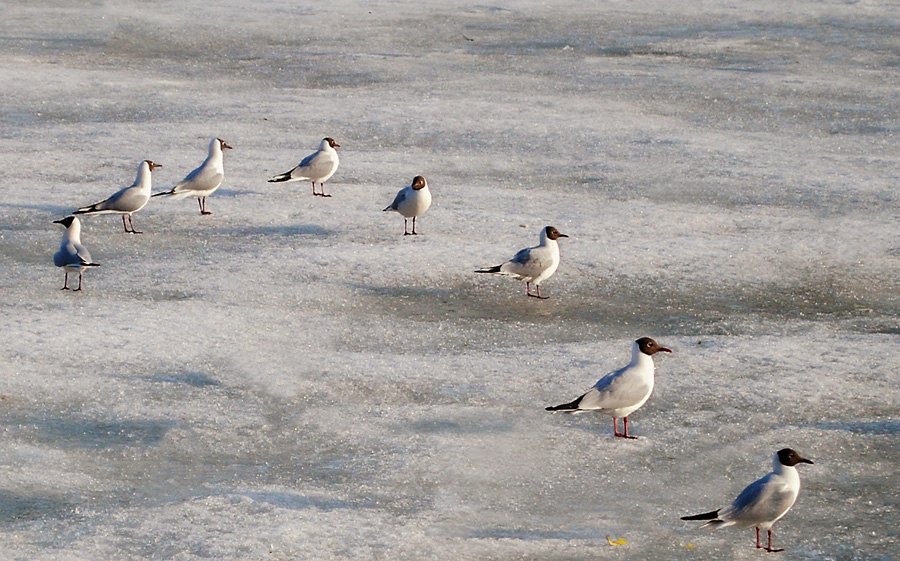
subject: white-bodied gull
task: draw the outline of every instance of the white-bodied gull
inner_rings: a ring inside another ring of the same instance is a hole
[[[487,273],[510,276],[516,279],[525,281],[527,296],[545,299],[540,293],[540,283],[553,275],[560,263],[560,255],[557,240],[561,237],[569,237],[565,234],[561,234],[554,226],[547,226],[541,230],[540,241],[538,246],[522,249],[510,260],[498,266],[486,267],[476,270],[475,273]],[[530,288],[532,282],[536,287],[536,294],[532,294]]]
[[[208,156],[200,166],[192,171],[181,181],[176,184],[171,190],[154,194],[153,197],[165,195],[171,196],[175,199],[180,199],[188,197],[197,197],[201,215],[213,214],[206,209],[206,198],[216,191],[224,180],[224,157],[223,150],[233,148],[221,139],[215,138],[209,143]]]
[[[423,176],[416,176],[413,180],[411,185],[400,190],[391,204],[382,211],[396,211],[404,217],[404,235],[417,235],[416,228],[416,218],[426,212],[429,208],[432,201],[432,197],[427,182]],[[412,231],[408,232],[407,222],[408,218],[412,218]]]
[[[105,214],[116,213],[121,214],[124,228],[126,233],[139,234],[143,233],[134,229],[132,214],[142,209],[147,203],[151,196],[151,175],[153,170],[162,166],[150,160],[146,160],[140,163],[135,181],[131,186],[121,189],[108,198],[95,204],[77,209],[73,214]],[[126,215],[129,219],[126,225]]]
[[[654,375],[655,367],[652,355],[658,352],[672,353],[671,349],[659,345],[652,338],[642,337],[632,344],[632,360],[627,366],[605,375],[587,392],[571,402],[556,406],[546,407],[547,411],[572,413],[599,412],[611,415],[613,419],[615,437],[636,438],[628,434],[628,416],[646,403],[652,392],[655,380]],[[624,418],[624,433],[618,432],[617,418]]]
[[[289,171],[273,177],[268,182],[312,181],[313,195],[319,195],[328,198],[332,195],[325,195],[324,184],[336,171],[339,165],[339,157],[335,148],[340,147],[332,138],[326,137],[321,142],[318,150],[303,159],[299,164]],[[316,192],[316,182],[320,183],[322,194]]]
[[[728,507],[706,513],[682,517],[682,520],[703,520],[707,522],[700,527],[731,527],[756,527],[756,548],[762,548],[760,541],[760,529],[767,529],[768,543],[764,550],[771,552],[779,552],[784,550],[772,548],[772,526],[790,510],[797,498],[800,488],[800,478],[795,466],[801,463],[813,464],[813,461],[804,458],[797,452],[789,448],[780,449],[774,456],[772,472],[748,485]]]
[[[74,216],[70,216],[53,222],[63,225],[66,229],[62,237],[60,248],[54,255],[53,261],[55,266],[65,268],[65,278],[63,290],[69,290],[68,283],[68,272],[78,273],[79,283],[75,291],[82,290],[83,275],[84,269],[101,266],[93,262],[89,252],[81,243],[80,239],[81,225],[80,220]]]

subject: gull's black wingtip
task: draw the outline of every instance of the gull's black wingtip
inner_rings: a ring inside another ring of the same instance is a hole
[[[681,517],[681,520],[713,520],[717,518],[720,509],[702,514],[693,515],[689,516]]]
[[[498,265],[498,266],[489,267],[485,267],[474,271],[476,273],[496,273],[500,272],[501,268],[502,267]]]

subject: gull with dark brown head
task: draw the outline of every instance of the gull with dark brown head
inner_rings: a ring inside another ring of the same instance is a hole
[[[767,529],[768,543],[764,549],[769,552],[779,552],[784,550],[772,548],[772,526],[788,512],[796,501],[800,488],[800,479],[796,466],[801,463],[810,464],[815,463],[789,448],[784,448],[775,453],[773,461],[773,471],[747,486],[729,506],[702,514],[682,517],[681,520],[702,520],[706,521],[701,527],[756,527],[756,549],[763,549],[760,540],[760,529]]]
[[[83,272],[88,268],[101,266],[97,263],[94,263],[86,247],[82,245],[80,240],[81,224],[80,220],[73,215],[53,222],[63,225],[66,229],[62,237],[60,248],[54,255],[53,261],[55,266],[65,269],[65,278],[63,290],[69,290],[68,283],[68,276],[69,272],[78,273],[79,283],[75,291],[82,291]]]
[[[501,265],[481,268],[474,272],[479,273],[486,273],[509,276],[526,282],[526,290],[527,296],[544,299],[540,291],[540,283],[554,274],[560,264],[560,254],[557,240],[562,237],[569,237],[552,226],[547,226],[541,230],[539,246],[522,249],[512,258]],[[533,283],[536,288],[536,294],[532,294],[530,288]]]
[[[275,176],[267,181],[277,183],[281,182],[304,181],[312,181],[313,196],[319,195],[328,198],[332,195],[325,195],[324,184],[336,171],[339,165],[339,157],[336,148],[341,146],[331,138],[326,136],[321,142],[318,150],[303,159],[299,164],[289,171]],[[316,192],[316,182],[320,183],[322,194]]]
[[[417,235],[416,228],[416,217],[427,211],[431,204],[432,198],[427,182],[423,176],[416,176],[413,180],[411,185],[404,188],[399,191],[391,204],[382,211],[396,211],[404,217],[404,235]],[[408,231],[407,219],[412,218],[412,232]]]
[[[132,219],[132,214],[142,209],[147,203],[151,196],[151,171],[162,166],[150,160],[146,160],[140,163],[135,181],[131,186],[121,189],[108,198],[95,204],[77,209],[73,214],[112,214],[116,213],[122,216],[123,226],[126,233],[141,234],[142,232],[135,230]],[[129,220],[126,224],[126,215]]]
[[[652,356],[658,352],[672,353],[671,349],[659,345],[652,338],[642,337],[632,344],[632,361],[626,366],[603,376],[590,390],[571,402],[545,408],[549,411],[577,414],[587,412],[596,412],[605,413],[613,417],[614,429],[614,436],[625,438],[636,438],[628,434],[628,416],[646,403],[653,390],[655,379],[654,375],[655,365]],[[617,418],[623,418],[624,433],[618,432]]]
[[[224,150],[233,148],[221,139],[215,138],[210,141],[207,157],[201,165],[195,169],[168,191],[154,194],[153,197],[166,195],[178,199],[189,197],[197,198],[201,215],[213,214],[206,209],[206,198],[215,192],[224,181]]]

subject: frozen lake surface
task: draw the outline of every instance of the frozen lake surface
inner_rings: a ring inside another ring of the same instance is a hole
[[[0,429],[0,560],[220,560],[377,559],[442,560],[759,559],[752,530],[699,531],[678,517],[724,506],[748,483],[769,471],[773,452],[788,445],[817,463],[800,468],[803,485],[796,507],[774,528],[781,559],[900,560],[900,275],[900,151],[900,23],[894,2],[644,2],[392,3],[202,2],[47,2],[6,1],[0,21]],[[52,222],[129,184],[144,158],[164,165],[153,174],[154,192],[170,187],[201,162],[212,136],[227,140],[225,183],[206,203],[213,216],[200,216],[195,201],[155,199],[133,217],[143,236],[124,235],[118,215],[85,217],[82,240],[102,267],[87,272],[84,293],[60,292],[64,273],[51,265],[62,231]],[[569,400],[628,360],[632,340],[649,335],[675,352],[658,358],[656,393],[629,421],[635,441],[614,440],[609,417],[549,415],[543,407]],[[546,224],[564,231],[561,267],[542,287],[546,301],[526,298],[524,283],[472,273],[536,242]],[[325,135],[340,142],[341,167],[326,187],[331,199],[311,196],[309,183],[266,184],[315,149]],[[415,238],[402,236],[402,217],[380,211],[419,173],[427,178],[435,199]]]

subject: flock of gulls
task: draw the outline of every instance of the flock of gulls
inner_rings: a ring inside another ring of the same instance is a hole
[[[133,214],[141,210],[153,197],[168,196],[174,199],[197,198],[201,215],[213,214],[206,209],[206,199],[216,191],[224,180],[224,150],[233,148],[220,138],[213,138],[209,145],[207,159],[168,191],[151,194],[152,171],[163,166],[150,160],[141,161],[135,181],[131,186],[121,189],[103,201],[77,209],[69,217],[56,221],[66,227],[60,247],[54,256],[54,264],[66,270],[63,290],[68,290],[68,273],[78,273],[78,291],[83,289],[83,274],[86,269],[100,265],[92,261],[89,252],[80,241],[81,223],[76,215],[109,214],[120,214],[125,233],[142,234],[133,225]],[[543,299],[540,292],[540,283],[554,274],[559,265],[560,258],[557,239],[566,236],[550,225],[541,231],[540,245],[519,251],[512,259],[498,266],[479,269],[475,272],[509,276],[526,282],[527,296]],[[341,147],[332,137],[324,137],[317,151],[304,158],[296,167],[267,181],[273,183],[311,181],[313,196],[332,197],[325,193],[325,184],[339,168],[339,158],[336,148]],[[400,190],[393,201],[383,211],[394,211],[404,217],[404,235],[417,235],[415,220],[431,207],[432,196],[424,176],[416,176],[410,185]],[[531,293],[531,284],[535,284],[536,294]],[[321,193],[315,188],[318,182]],[[412,219],[411,232],[408,223]]]
[[[768,531],[768,542],[764,549],[769,552],[784,551],[772,547],[772,526],[788,512],[796,500],[800,489],[800,479],[795,466],[801,463],[813,464],[811,460],[805,459],[792,449],[786,448],[775,453],[772,472],[748,485],[729,506],[702,514],[682,517],[682,520],[702,520],[707,521],[700,527],[756,527],[756,547],[762,549],[759,532],[762,528]],[[671,349],[662,346],[650,337],[642,337],[632,344],[632,358],[629,364],[604,376],[587,392],[570,402],[554,406],[546,407],[546,411],[576,414],[588,412],[596,412],[612,416],[615,437],[630,439],[637,438],[628,434],[628,416],[646,403],[653,391],[655,366],[652,356],[659,352],[672,353]],[[617,418],[623,418],[623,433],[618,430]]]
[[[77,215],[120,214],[125,233],[142,234],[134,226],[132,215],[142,209],[152,197],[167,196],[177,199],[192,197],[197,199],[201,215],[211,214],[206,207],[206,199],[215,192],[224,180],[223,150],[232,149],[223,139],[215,138],[209,143],[208,155],[204,162],[168,191],[151,194],[151,173],[162,165],[149,160],[141,161],[135,182],[104,200],[75,210],[71,215],[56,221],[65,228],[60,248],[54,256],[54,264],[65,271],[64,290],[68,290],[68,273],[78,273],[78,291],[82,290],[84,270],[98,266],[80,240],[81,224]],[[813,463],[789,447],[775,452],[772,472],[748,485],[729,506],[709,512],[683,517],[682,520],[704,520],[702,527],[756,527],[756,548],[772,552],[784,551],[772,547],[772,526],[791,509],[799,493],[800,481],[796,465]],[[672,353],[671,349],[661,346],[648,336],[633,342],[630,364],[604,376],[587,392],[570,402],[545,408],[549,411],[576,414],[592,411],[612,416],[615,438],[634,439],[628,432],[628,416],[644,405],[653,393],[655,366],[652,356],[659,352]],[[509,260],[499,265],[479,269],[474,272],[508,276],[526,282],[526,296],[542,299],[540,284],[554,274],[560,263],[558,240],[567,236],[551,225],[541,229],[539,245],[520,250]],[[267,180],[274,183],[301,181],[311,181],[314,196],[332,197],[325,193],[325,184],[339,168],[339,158],[336,150],[340,145],[327,136],[321,142],[318,150],[305,158],[295,168]],[[404,219],[404,235],[416,235],[416,219],[430,208],[433,199],[424,176],[416,176],[410,185],[399,191],[392,203],[382,210],[398,212]],[[767,529],[768,541],[764,548],[760,542],[760,529]],[[623,431],[619,433],[618,418],[623,419]],[[412,218],[411,232],[408,222]]]

